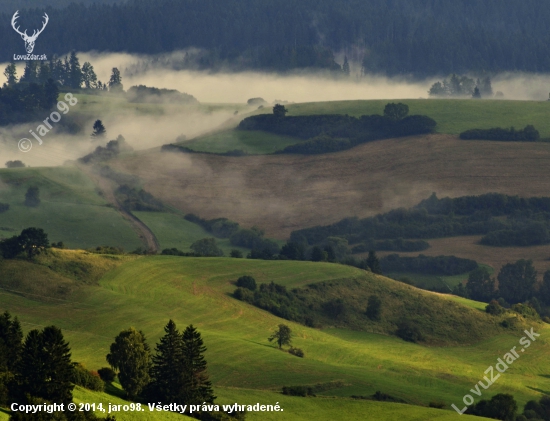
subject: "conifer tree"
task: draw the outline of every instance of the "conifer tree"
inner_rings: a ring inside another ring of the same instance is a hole
[[[12,321],[11,314],[7,311],[0,316],[0,372],[14,372],[21,353],[23,336],[20,324],[16,316]]]
[[[14,62],[11,62],[6,68],[3,74],[6,77],[8,86],[11,86],[17,83],[17,75],[16,66]]]
[[[182,334],[182,346],[184,361],[185,385],[184,392],[182,397],[185,402],[191,404],[199,404],[203,402],[213,403],[216,397],[213,394],[212,386],[207,373],[207,363],[204,357],[204,353],[206,350],[201,335],[193,325],[189,325]]]
[[[371,269],[372,273],[377,274],[382,274],[382,269],[381,271],[380,263],[375,251],[369,251],[368,257],[366,261],[367,266]]]
[[[72,363],[69,345],[64,339],[61,330],[54,326],[48,326],[43,331],[33,330],[28,333],[21,354],[21,358],[18,364],[16,376],[16,394],[20,400],[27,395],[58,403],[68,403],[72,401],[72,391],[74,387],[72,380],[74,367]]]
[[[153,400],[159,400],[163,402],[176,403],[183,403],[180,398],[182,394],[184,386],[183,359],[183,345],[182,336],[171,318],[165,328],[165,334],[156,346],[156,354],[153,358],[153,365],[151,371],[152,382],[150,386]]]

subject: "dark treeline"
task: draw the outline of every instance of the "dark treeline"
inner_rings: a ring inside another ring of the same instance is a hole
[[[384,273],[399,272],[407,272],[445,276],[449,276],[461,274],[472,271],[478,267],[477,261],[469,259],[460,258],[453,256],[440,256],[434,257],[422,255],[415,257],[404,257],[397,254],[392,254],[380,259],[380,265]]]
[[[408,116],[408,105],[399,103],[398,104],[388,103],[384,110],[384,115],[364,115],[359,118],[346,115],[325,115],[285,116],[287,110],[282,106],[278,104],[273,108],[273,114],[265,114],[248,117],[239,123],[238,130],[264,131],[281,135],[291,136],[306,140],[287,147],[277,153],[319,154],[344,150],[365,142],[387,138],[430,133],[435,129],[436,122],[427,116],[417,115]]]
[[[61,10],[46,7],[29,12],[20,8],[22,28],[40,27],[42,13],[47,12],[51,18],[48,26],[38,39],[35,53],[64,54],[70,50],[87,51],[91,50],[156,54],[193,47],[209,50],[203,65],[213,67],[225,60],[237,64],[243,61],[247,67],[279,68],[288,57],[297,56],[294,66],[318,66],[331,61],[319,58],[311,48],[321,45],[333,51],[349,51],[350,57],[363,63],[363,72],[423,75],[462,73],[469,71],[544,71],[550,69],[549,37],[546,24],[550,19],[550,5],[536,0],[503,0],[497,3],[485,2],[413,0],[323,1],[312,0],[288,1],[229,0],[223,1],[162,0],[155,2],[137,0],[117,5],[96,4],[90,5],[73,4]],[[0,57],[6,62],[16,53],[24,53],[21,37],[7,24],[0,27]],[[16,6],[0,16],[2,22],[10,22]],[[308,53],[311,57],[300,62]],[[302,53],[300,45],[307,49]]]
[[[0,90],[0,127],[12,123],[20,123],[44,117],[40,112],[50,110],[57,102],[58,95],[59,91],[55,83],[51,79],[42,84],[33,83],[27,84],[19,84],[11,86],[4,85]]]
[[[379,251],[393,251],[412,252],[425,250],[429,248],[429,243],[423,240],[411,241],[413,240],[404,240],[401,238],[391,240],[385,240],[375,241],[370,239],[354,246],[351,251],[354,253],[364,253],[372,250]]]
[[[515,130],[514,126],[509,129],[498,128],[484,129],[472,129],[460,133],[460,138],[464,140],[483,140],[506,141],[515,141],[534,142],[540,140],[540,133],[531,124],[520,130]]]
[[[291,241],[312,245],[321,243],[330,237],[336,236],[346,239],[352,245],[365,241],[369,242],[383,239],[440,238],[464,235],[484,235],[481,242],[488,245],[499,246],[546,244],[550,242],[550,235],[548,230],[550,218],[550,197],[523,198],[493,193],[479,196],[468,196],[456,198],[439,198],[434,194],[413,208],[407,209],[402,208],[364,219],[348,218],[331,225],[314,227],[291,232]]]
[[[185,219],[191,222],[196,223],[215,236],[219,238],[229,238],[231,244],[237,246],[249,248],[261,254],[261,258],[270,258],[279,253],[280,247],[275,241],[264,237],[264,231],[256,227],[249,229],[241,228],[238,223],[231,221],[226,218],[219,218],[210,220],[206,220],[193,214],[186,214]]]

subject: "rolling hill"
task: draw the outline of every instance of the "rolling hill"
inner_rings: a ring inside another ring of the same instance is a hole
[[[418,294],[421,299],[438,300],[443,304],[449,299],[425,292],[349,267],[328,263],[255,261],[243,259],[209,258],[185,258],[160,256],[134,258],[107,271],[96,285],[81,285],[78,293],[65,297],[63,302],[54,303],[22,296],[5,291],[0,293],[0,306],[19,316],[25,330],[50,324],[61,327],[72,348],[73,360],[85,363],[91,370],[106,365],[105,358],[109,345],[120,330],[133,326],[143,330],[151,344],[157,341],[169,317],[181,327],[193,323],[201,332],[208,350],[206,355],[217,395],[221,403],[247,402],[280,403],[285,410],[285,420],[307,420],[313,412],[319,420],[329,420],[346,410],[347,419],[363,419],[366,412],[383,416],[385,420],[402,419],[450,419],[455,413],[425,407],[431,401],[441,401],[449,407],[451,402],[459,402],[488,366],[519,340],[519,333],[488,330],[489,334],[471,345],[430,347],[405,342],[392,336],[334,328],[314,329],[286,321],[230,297],[234,280],[243,274],[253,275],[259,282],[275,281],[290,288],[319,282],[343,279],[354,279],[365,283],[365,288],[390,290]],[[534,324],[535,328],[542,336],[490,390],[490,395],[502,392],[512,393],[520,403],[539,396],[540,391],[548,390],[547,325]],[[294,344],[304,350],[305,358],[301,359],[279,350],[266,341],[270,333],[281,321],[288,324],[295,333]],[[313,385],[318,383],[328,386],[317,398],[288,397],[278,393],[283,385]],[[418,406],[349,399],[353,395],[372,395],[378,389]],[[482,316],[478,304],[460,299],[462,310]],[[282,420],[279,414],[250,413],[249,420]],[[95,394],[79,389],[75,397],[83,400],[96,398]],[[70,251],[56,251],[60,259],[75,260]],[[112,398],[98,394],[97,398],[105,401]],[[143,419],[137,416],[119,419]]]

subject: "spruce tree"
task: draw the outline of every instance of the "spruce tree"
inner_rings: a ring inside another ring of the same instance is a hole
[[[43,364],[45,373],[44,384],[44,393],[41,397],[56,403],[68,403],[72,402],[72,392],[74,385],[72,382],[74,366],[71,361],[71,356],[69,344],[65,341],[60,329],[54,326],[45,327],[42,333],[42,346]]]
[[[156,354],[153,358],[153,365],[151,371],[152,382],[150,387],[153,400],[157,400],[168,403],[185,403],[180,399],[182,394],[184,386],[183,359],[183,345],[182,336],[171,318],[165,328],[165,334],[156,346]]]
[[[18,401],[22,401],[26,396],[30,396],[58,403],[68,403],[72,401],[72,391],[74,387],[72,382],[73,370],[69,345],[64,339],[61,330],[54,326],[48,326],[42,332],[35,330],[30,331],[25,340],[16,372],[15,381],[15,396]]]
[[[182,397],[184,402],[190,404],[199,404],[203,402],[213,403],[216,397],[213,394],[212,386],[207,373],[207,363],[204,357],[204,353],[206,349],[200,334],[193,325],[189,325],[182,334],[182,346],[184,362],[185,384],[185,388]]]
[[[369,251],[368,257],[366,261],[367,266],[371,269],[372,273],[377,274],[382,274],[380,263],[375,251]]]
[[[11,372],[13,373],[19,360],[22,347],[22,342],[23,336],[20,324],[17,318],[12,320],[11,315],[7,310],[5,313],[0,316],[0,372]]]

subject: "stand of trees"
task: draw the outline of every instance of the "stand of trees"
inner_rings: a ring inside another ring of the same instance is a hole
[[[60,329],[54,326],[48,326],[41,330],[34,329],[29,331],[24,341],[21,327],[17,318],[12,318],[9,312],[0,315],[0,404],[8,407],[11,403],[24,404],[37,404],[52,403],[68,405],[73,399],[72,392],[74,388],[77,369],[72,361],[69,344],[66,342]],[[18,412],[12,412],[9,419],[13,421],[48,420],[64,421],[81,420],[99,420],[92,412],[82,412],[58,411],[51,414],[40,412],[35,414]],[[106,421],[115,421],[114,417],[108,416]]]
[[[509,129],[498,128],[484,129],[472,129],[460,133],[460,138],[464,140],[482,140],[505,141],[512,141],[535,142],[540,139],[540,133],[531,125],[527,125],[523,130],[515,130],[513,126]]]
[[[407,272],[427,274],[443,276],[449,276],[461,274],[473,271],[479,266],[475,260],[460,258],[453,256],[440,256],[434,257],[422,255],[422,254],[417,257],[404,257],[397,254],[392,254],[380,259],[380,264],[381,268],[384,273],[397,272]]]
[[[330,237],[339,237],[347,240],[351,245],[366,242],[389,239],[421,239],[450,237],[462,235],[484,235],[481,243],[496,246],[524,246],[550,243],[548,232],[550,217],[550,198],[546,197],[523,198],[493,193],[477,196],[467,196],[456,198],[439,198],[434,194],[411,209],[402,208],[364,219],[348,218],[327,226],[318,226],[291,232],[290,240],[307,246],[321,244]]]
[[[286,110],[282,109],[282,113],[278,111],[279,103],[273,107],[273,114],[264,114],[248,117],[241,121],[238,127],[239,130],[259,130],[281,135],[297,137],[307,141],[288,146],[277,153],[290,153],[313,154],[332,152],[347,149],[362,143],[379,139],[429,133],[435,129],[436,122],[427,116],[417,115],[408,116],[408,105],[399,103],[400,104],[386,104],[384,115],[365,115],[357,118],[346,115],[320,115],[298,116],[285,116]]]
[[[153,355],[143,332],[130,328],[121,332],[115,339],[106,358],[113,369],[117,371],[120,383],[130,399],[140,398],[148,402],[182,405],[187,405],[185,413],[195,418],[211,420],[244,419],[244,414],[236,413],[228,415],[218,411],[220,406],[214,405],[215,397],[207,370],[207,363],[204,356],[206,349],[200,333],[193,325],[187,326],[183,333],[179,331],[173,320],[169,320],[164,329],[165,334],[156,345]],[[201,410],[190,412],[190,405],[197,405]]]
[[[38,254],[42,251],[50,246],[47,234],[40,228],[31,227],[29,228],[23,229],[20,235],[11,237],[0,241],[0,253],[4,259],[12,259],[24,253],[25,253],[26,257],[30,259]]]
[[[359,63],[361,69],[352,67],[351,74],[361,73],[411,74],[418,77],[474,71],[518,71],[535,72],[550,68],[546,24],[550,19],[550,6],[535,0],[467,3],[448,0],[434,3],[423,0],[399,0],[392,2],[377,0],[362,2],[347,0],[340,2],[309,0],[292,3],[276,0],[267,3],[248,0],[229,0],[222,3],[210,0],[200,2],[161,0],[153,3],[140,1],[117,4],[76,4],[57,10],[47,6],[38,10],[33,2],[31,10],[23,10],[21,4],[9,0],[0,19],[8,23],[17,7],[30,21],[45,11],[55,18],[37,41],[36,53],[63,54],[69,50],[158,54],[194,48],[202,53],[181,54],[174,66],[222,69],[229,63],[236,69],[251,68],[277,70],[309,67],[330,68],[335,66],[332,51],[346,51],[349,62]],[[22,40],[8,24],[0,28],[0,54],[4,63],[23,48]],[[164,24],[155,26],[151,23],[151,15]],[[500,24],[487,25],[488,20]],[[163,60],[156,57],[150,61]]]

